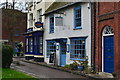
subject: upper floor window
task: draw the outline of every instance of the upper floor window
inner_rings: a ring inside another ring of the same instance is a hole
[[[33,14],[31,13],[29,17],[29,23],[30,27],[33,26]]]
[[[78,6],[74,8],[74,28],[76,29],[80,29],[81,27],[81,6]]]
[[[51,31],[48,32],[53,33],[54,33],[54,15],[53,15],[51,16],[50,17],[50,26],[49,30]]]
[[[42,22],[42,15],[41,17],[42,13],[42,9],[41,9],[37,11],[38,19],[38,21]]]

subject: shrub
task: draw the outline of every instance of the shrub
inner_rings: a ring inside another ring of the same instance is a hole
[[[62,68],[66,69],[70,69],[70,65],[68,64],[67,64]]]
[[[70,65],[71,70],[77,70],[77,67],[78,65],[76,61],[75,61],[71,64]]]
[[[10,66],[13,60],[12,61],[13,54],[13,50],[12,46],[3,44],[2,47],[2,68],[10,68]]]

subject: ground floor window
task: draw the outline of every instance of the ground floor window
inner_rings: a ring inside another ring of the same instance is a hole
[[[75,39],[70,39],[70,58],[73,59],[84,59],[85,57],[85,53],[86,55],[85,51],[86,53],[85,46],[85,38],[73,38]]]
[[[29,52],[33,52],[33,38],[31,38],[33,37],[29,38]]]
[[[32,36],[34,37],[30,37],[26,39],[26,52],[39,53],[43,53],[43,37],[41,36]]]
[[[48,58],[51,52],[56,52],[56,42],[54,41],[47,41],[47,53],[46,55]]]
[[[26,40],[26,52],[28,52],[28,37]]]
[[[39,48],[39,50],[38,48],[39,52],[39,53],[43,53],[43,38],[41,37],[39,37],[39,41],[38,39],[39,43],[39,46],[38,44]]]
[[[37,37],[35,35],[34,40],[34,53],[37,53]]]

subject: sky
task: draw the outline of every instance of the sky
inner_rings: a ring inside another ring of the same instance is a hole
[[[80,1],[85,2],[116,2],[120,1],[120,0],[58,0],[61,2],[76,2]],[[15,0],[15,1],[20,2],[27,2],[36,1],[37,2],[42,0]],[[45,2],[53,2],[53,0],[43,0]],[[7,0],[0,0],[0,3],[2,3],[6,1]],[[8,2],[12,2],[14,0],[8,0]]]
[[[37,2],[42,0],[16,0],[14,1],[21,2],[27,2],[36,1]],[[6,0],[0,0],[0,3],[6,2]],[[14,0],[8,0],[8,2],[12,2]],[[43,0],[43,1],[47,1],[47,0]],[[48,0],[48,1],[52,1],[50,0]]]
[[[26,11],[25,8],[25,0],[14,0],[18,2],[15,4],[15,9],[17,9],[21,11],[21,9],[24,13]],[[0,5],[2,3],[6,3],[4,2],[8,1],[8,3],[12,3],[14,1],[12,0],[0,0]],[[2,7],[1,5],[0,8]],[[20,4],[21,2],[21,6]]]

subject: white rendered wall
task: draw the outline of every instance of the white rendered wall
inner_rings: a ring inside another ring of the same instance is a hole
[[[57,12],[65,13],[65,15],[61,14],[63,15],[58,14],[54,14],[55,17],[62,16],[63,18],[63,26],[57,26],[53,25],[55,26],[54,29],[54,33],[50,33],[49,35],[49,16],[50,15],[46,16],[45,23],[45,27],[44,25],[45,29],[44,37],[45,43],[47,39],[48,40],[57,39],[63,38],[67,38],[67,44],[70,44],[70,42],[69,38],[72,37],[87,37],[86,40],[86,54],[88,57],[89,65],[91,65],[91,8],[88,8],[89,3],[81,3],[83,4],[78,4],[82,6],[82,29],[80,29],[74,30],[74,7],[76,6],[72,6],[68,8],[60,10]],[[69,64],[73,62],[70,59],[70,53],[66,53],[66,63]],[[45,44],[45,49],[44,47],[45,57],[45,62],[49,63],[48,57],[47,59],[46,56],[46,43]]]
[[[37,21],[38,17],[37,15],[37,11],[41,9],[42,9],[42,15],[46,12],[44,11],[47,10],[52,3],[55,1],[53,0],[53,2],[48,2],[41,1],[40,3],[36,4],[35,8],[35,10],[33,5],[31,8],[31,12],[30,10],[27,14],[27,29],[30,28],[29,21],[29,16],[32,12],[33,14],[33,19],[35,19],[35,20],[33,23],[33,27],[36,27],[34,26],[34,22],[38,22]],[[42,16],[42,20],[43,24],[45,20],[45,18],[46,17]],[[34,31],[39,30],[41,30],[39,28],[35,28]]]

